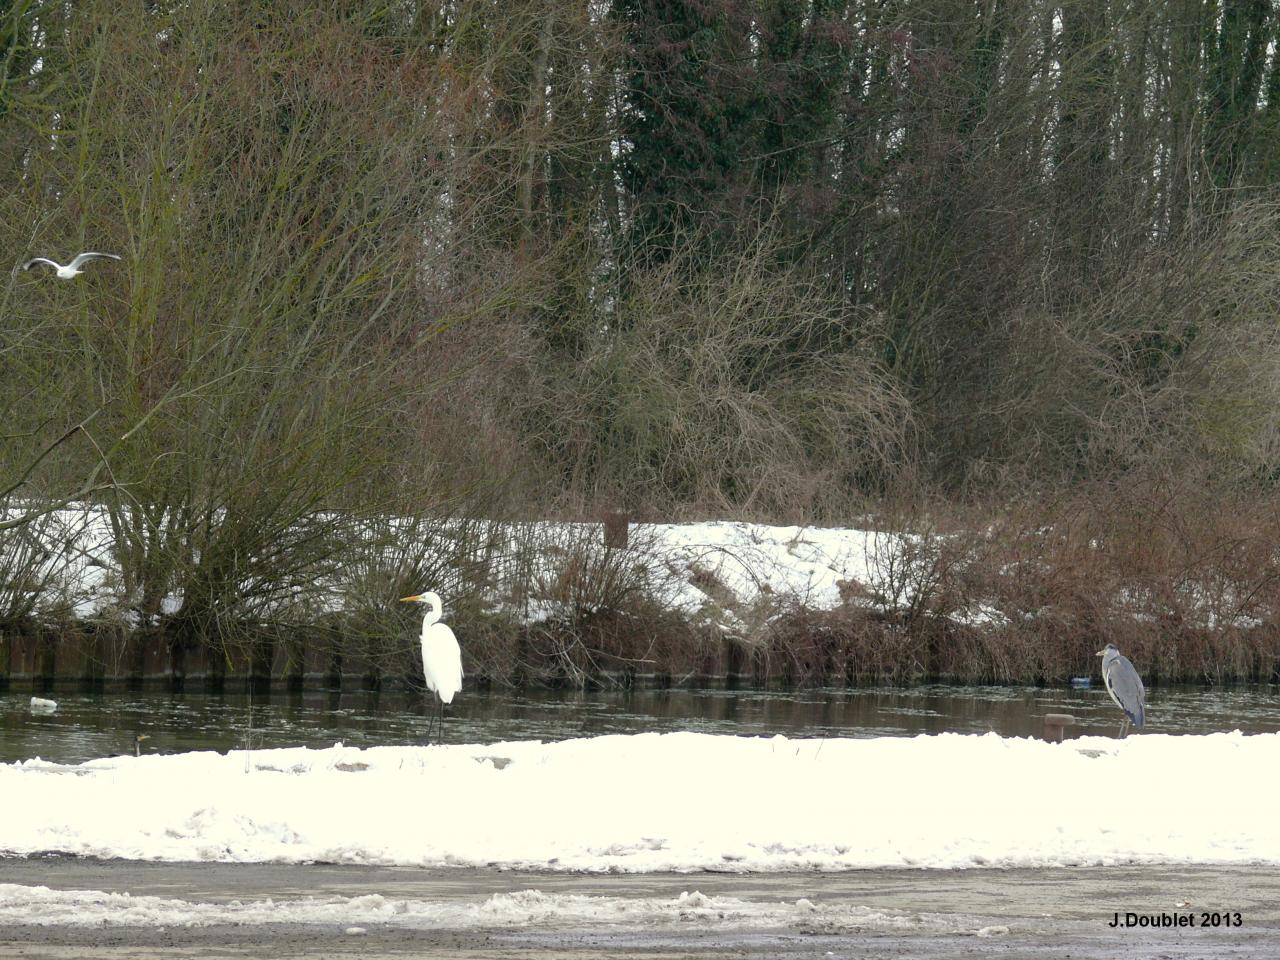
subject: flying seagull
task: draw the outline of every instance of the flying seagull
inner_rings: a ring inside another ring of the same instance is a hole
[[[81,252],[70,263],[64,266],[46,258],[40,257],[33,258],[24,264],[22,270],[28,270],[34,265],[43,263],[55,268],[56,276],[63,279],[73,279],[82,272],[81,266],[91,259],[106,258],[117,260],[122,260],[119,256],[113,254],[97,252]]]

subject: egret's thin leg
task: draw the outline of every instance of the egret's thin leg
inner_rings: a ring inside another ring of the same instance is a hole
[[[435,712],[428,709],[429,724],[426,741],[427,745],[431,745],[431,736],[435,721]]]
[[[444,709],[444,703],[441,698],[439,706],[439,722],[437,734],[439,744],[443,745],[443,731]]]

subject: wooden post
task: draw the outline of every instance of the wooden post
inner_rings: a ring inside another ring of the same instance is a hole
[[[627,513],[612,511],[604,514],[602,518],[604,530],[604,544],[606,548],[616,549],[625,548],[628,543],[628,537],[630,517]]]
[[[1075,721],[1073,715],[1061,714],[1045,714],[1044,719],[1045,738],[1056,741],[1062,741],[1065,727],[1073,725]]]

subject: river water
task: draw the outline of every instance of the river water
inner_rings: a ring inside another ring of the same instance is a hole
[[[934,686],[899,688],[789,690],[655,689],[464,691],[447,712],[444,742],[490,742],[533,739],[550,740],[614,733],[689,731],[757,736],[862,737],[995,732],[1003,736],[1043,736],[1046,713],[1066,713],[1076,718],[1067,735],[1116,735],[1121,715],[1100,685],[1090,689]],[[331,691],[216,694],[156,691],[55,691],[41,695],[59,703],[53,713],[32,713],[29,690],[12,690],[0,696],[0,763],[36,757],[66,763],[134,751],[138,736],[146,753],[298,746],[327,747],[338,741],[354,746],[421,744],[426,741],[428,707],[435,703],[412,691]],[[1197,734],[1238,729],[1247,733],[1280,731],[1280,686],[1262,685],[1223,688],[1163,687],[1148,690],[1147,733]]]

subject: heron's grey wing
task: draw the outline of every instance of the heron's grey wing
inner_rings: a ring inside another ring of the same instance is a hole
[[[89,260],[101,258],[108,258],[116,260],[121,260],[120,256],[107,253],[87,251],[79,254],[73,259],[69,265],[73,269],[77,269],[84,263]]]
[[[28,270],[33,266],[39,263],[46,264],[56,269],[59,268],[60,265],[49,259],[41,257],[34,257],[21,266],[23,270]]]
[[[1112,673],[1112,682],[1118,700],[1122,708],[1136,727],[1142,728],[1144,721],[1145,688],[1138,673],[1130,661],[1125,656],[1117,656]]]
[[[1115,685],[1118,673],[1116,661],[1118,655],[1112,650],[1107,650],[1103,657],[1101,668],[1105,689],[1115,705],[1122,710],[1126,709],[1119,698]]]

